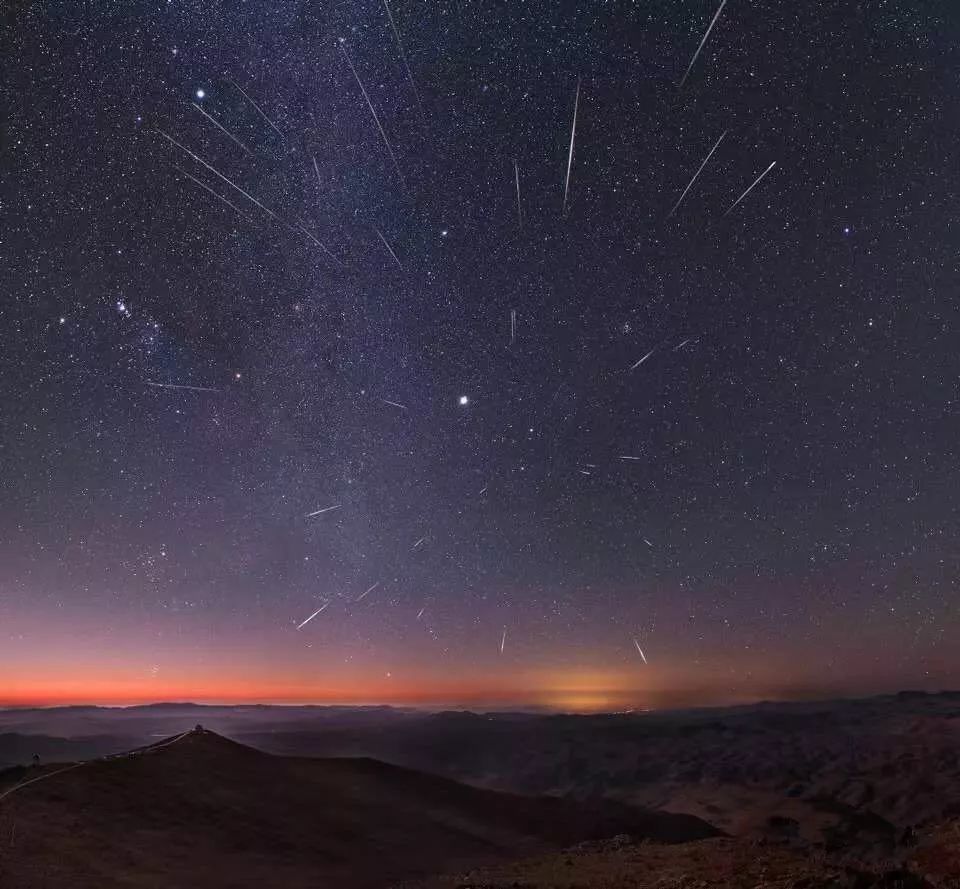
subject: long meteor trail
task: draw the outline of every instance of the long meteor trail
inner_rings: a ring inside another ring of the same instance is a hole
[[[146,381],[146,385],[157,388],[194,391],[203,392],[220,392],[221,390],[216,388],[177,384],[169,384],[150,381]]]
[[[205,117],[215,126],[242,149],[247,153],[251,153],[248,147],[217,121],[214,117],[204,110],[201,106],[194,102],[190,104]]]
[[[385,237],[379,229],[375,227],[375,231],[391,256],[401,270],[403,272],[403,266],[389,243]]]
[[[297,227],[283,219],[250,194],[222,174],[215,168],[185,146],[178,142],[165,132],[157,129],[158,133],[186,153],[203,166],[212,172],[219,178],[259,207],[278,223],[291,231],[304,234],[324,250],[327,254],[341,269],[343,264],[317,239],[301,225]]]
[[[515,159],[514,163],[516,191],[518,218],[518,227],[522,230],[522,212],[520,190],[520,184],[518,163]]]
[[[682,89],[713,28],[721,13],[727,1],[723,0],[722,1],[709,25],[680,82],[678,89]]]
[[[652,349],[636,362],[629,368],[630,371],[634,370],[641,365],[655,353],[656,347]]]
[[[228,78],[228,82],[232,84],[256,110],[260,115],[279,136],[283,141],[284,137],[283,134],[255,101],[234,81]]]
[[[334,263],[337,267],[342,269],[343,265],[331,251],[327,248],[325,244],[318,239],[310,232],[305,227],[302,220],[298,219],[298,226],[301,232],[305,235],[315,244],[321,248]]]
[[[201,187],[213,196],[234,210],[245,219],[250,218],[234,204],[216,192],[203,182],[178,166],[174,166],[178,171]]]
[[[729,131],[724,131],[712,148],[682,193],[680,197],[668,214],[668,218],[671,217],[678,208],[693,185]]]
[[[566,211],[570,178],[572,166],[572,161],[574,149],[575,136],[580,88],[580,78],[578,78],[575,96],[575,101],[571,133],[569,148],[564,194],[563,208],[563,212]]]
[[[402,184],[406,187],[404,178],[398,163],[383,127],[366,90],[352,62],[343,45],[341,43],[340,48],[361,91],[375,122]]]
[[[331,511],[341,508],[341,505],[338,504],[323,508],[317,510],[306,515],[305,518],[311,518],[325,513]]]
[[[406,55],[403,47],[399,32],[395,23],[388,0],[384,0],[384,5],[396,40],[400,55],[404,65],[410,85],[418,106],[422,113],[422,105]]]
[[[640,655],[642,659],[644,664],[648,663],[644,653],[639,643],[635,637],[633,640],[634,644]]]
[[[205,167],[237,191],[242,194],[267,213],[274,219],[284,225],[294,230],[292,226],[284,221],[271,210],[243,189],[237,185],[196,154],[174,139],[170,135],[159,129],[156,131],[174,145],[189,155],[196,161]]]
[[[330,601],[326,602],[318,609],[305,620],[297,626],[297,630],[299,630],[313,619],[324,610],[328,607]]]
[[[747,196],[773,168],[776,164],[776,160],[769,165],[725,212],[724,217],[728,215],[732,210],[744,200]]]
[[[379,586],[379,581],[371,586],[361,594],[357,598],[355,601],[358,602],[364,598],[371,592]]]

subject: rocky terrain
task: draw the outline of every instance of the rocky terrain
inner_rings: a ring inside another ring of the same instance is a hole
[[[449,713],[399,721],[387,731],[366,728],[244,734],[246,741],[280,752],[362,753],[396,763],[432,771],[476,785],[525,793],[614,799],[650,808],[695,814],[736,836],[776,840],[862,861],[896,861],[909,852],[919,829],[960,817],[960,694],[907,694],[862,700],[766,705],[718,710],[585,716]]]
[[[954,842],[949,853],[932,838],[917,851],[916,855],[899,867],[879,868],[863,864],[838,864],[822,854],[805,854],[777,844],[732,838],[711,839],[674,846],[634,841],[628,837],[617,837],[607,841],[583,843],[562,852],[498,866],[483,868],[408,885],[408,889],[593,889],[938,889],[960,886],[960,869]],[[948,832],[952,834],[957,825],[950,825]]]
[[[610,801],[585,806],[558,798],[532,798],[472,788],[449,780],[365,759],[314,759],[270,756],[204,730],[181,735],[144,749],[93,761],[10,770],[0,788],[0,886],[21,889],[158,889],[171,886],[208,887],[382,887],[405,878],[509,860],[557,849],[588,837],[598,838],[623,832],[673,843],[717,835],[718,831],[695,817],[642,811]]]
[[[637,864],[640,858],[680,881],[717,879],[731,867],[747,875],[755,872],[723,862],[757,858],[769,874],[782,873],[782,885],[870,885],[855,880],[924,880],[931,885],[954,885],[960,852],[960,693],[906,693],[869,699],[757,705],[737,708],[579,716],[520,713],[423,712],[385,708],[198,708],[188,704],[115,710],[0,711],[0,761],[25,763],[27,752],[45,743],[64,759],[72,751],[121,749],[122,741],[150,742],[158,734],[198,719],[253,747],[288,757],[367,757],[487,790],[539,797],[561,797],[583,806],[615,804],[693,816],[729,835],[685,852],[636,842],[653,833],[609,832],[594,835],[630,834],[617,848],[584,848],[559,860],[551,850],[514,870],[513,862],[530,850],[514,844],[493,871],[477,871],[491,885],[595,885],[597,869],[611,868],[610,886],[647,886]],[[435,864],[458,880],[469,872],[446,867],[446,859]],[[24,779],[23,768],[0,776],[0,783]],[[554,848],[575,832],[548,837]],[[554,867],[567,876],[545,876]]]

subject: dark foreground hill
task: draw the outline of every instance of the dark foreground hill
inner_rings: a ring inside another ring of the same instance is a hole
[[[0,787],[0,886],[21,889],[85,889],[185,887],[374,887],[420,876],[503,862],[560,848],[576,841],[622,834],[676,843],[716,835],[718,831],[695,817],[644,811],[609,802],[586,805],[553,798],[531,798],[472,788],[453,781],[365,759],[313,759],[272,756],[201,731],[138,753],[73,766],[51,765],[7,776],[25,783],[17,789]]]

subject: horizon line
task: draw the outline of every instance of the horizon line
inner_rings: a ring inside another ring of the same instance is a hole
[[[162,699],[125,702],[65,701],[49,703],[0,701],[0,711],[72,709],[90,708],[119,710],[154,707],[239,708],[248,707],[276,708],[369,709],[417,710],[431,712],[447,710],[473,711],[494,710],[521,712],[547,711],[555,713],[589,712],[597,715],[637,712],[662,712],[704,709],[728,709],[769,704],[812,704],[885,698],[960,695],[960,688],[942,688],[935,690],[907,688],[894,691],[832,692],[824,689],[804,694],[780,697],[758,697],[736,702],[691,702],[654,706],[604,707],[564,707],[558,702],[511,701],[492,697],[472,700],[443,700],[410,702],[396,701],[324,701],[310,700],[296,701],[274,700],[227,700],[207,699],[185,700]]]

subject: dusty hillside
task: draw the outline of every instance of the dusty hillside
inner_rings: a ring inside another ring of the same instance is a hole
[[[905,694],[864,700],[779,704],[702,711],[571,716],[444,714],[397,723],[388,733],[359,729],[266,733],[246,736],[255,745],[283,752],[362,753],[402,765],[427,769],[467,783],[520,793],[570,795],[581,799],[610,798],[649,808],[694,814],[733,834],[755,838],[794,839],[831,853],[879,859],[902,854],[911,831],[960,815],[960,694]]]
[[[384,886],[397,879],[525,856],[583,839],[625,833],[676,841],[712,835],[716,831],[696,818],[642,812],[614,804],[583,806],[556,799],[525,798],[467,787],[448,780],[367,760],[320,760],[269,756],[206,731],[132,756],[92,762],[53,774],[64,766],[49,765],[18,777],[33,781],[0,800],[0,885],[28,889],[109,889],[113,887],[249,887]]]
[[[902,866],[878,867],[865,863],[838,864],[819,854],[805,854],[780,845],[737,838],[721,838],[671,846],[648,842],[636,843],[625,837],[581,844],[563,852],[408,884],[408,889],[956,889],[960,884],[960,858],[956,858],[957,842],[950,827],[948,839],[941,831]]]

